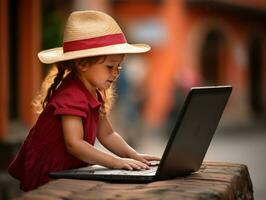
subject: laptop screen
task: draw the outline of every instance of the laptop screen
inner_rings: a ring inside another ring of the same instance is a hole
[[[231,92],[232,88],[231,86],[222,86],[218,87],[204,87],[192,88],[184,104],[170,138],[162,158],[157,174],[161,177],[173,177],[188,174],[199,169],[203,160],[221,117]]]

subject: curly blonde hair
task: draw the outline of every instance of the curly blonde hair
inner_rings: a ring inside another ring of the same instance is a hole
[[[37,94],[33,100],[32,103],[34,110],[37,114],[40,114],[44,109],[54,93],[62,82],[65,77],[68,73],[72,71],[76,71],[78,65],[84,65],[88,64],[91,65],[99,62],[102,58],[104,62],[106,56],[97,56],[93,57],[81,58],[79,59],[59,62],[55,64],[48,73],[42,83],[40,91]],[[103,102],[99,110],[99,112],[100,116],[104,116],[109,113],[111,109],[114,102],[115,96],[114,88],[112,84],[112,86],[106,90],[100,91],[101,95],[103,98]]]

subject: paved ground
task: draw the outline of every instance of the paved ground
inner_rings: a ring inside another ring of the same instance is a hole
[[[253,183],[254,192],[254,196],[256,200],[262,200],[266,199],[266,155],[265,157],[266,149],[266,128],[262,126],[258,126],[253,124],[233,124],[229,125],[219,125],[217,130],[206,155],[205,160],[222,161],[226,161],[240,163],[248,165],[250,175]],[[136,148],[140,151],[158,155],[161,155],[164,149],[166,142],[165,138],[158,136],[146,136],[146,139]]]
[[[218,135],[213,142],[206,156],[206,159],[213,160],[217,160],[235,162],[246,164],[248,166],[250,174],[254,189],[254,195],[256,200],[262,200],[266,199],[266,172],[265,174],[266,166],[266,159],[265,155],[266,151],[266,130],[263,135],[263,133],[259,131],[252,131],[254,132],[244,133],[242,135],[233,133],[233,132],[227,133],[231,135],[222,136],[224,135]]]

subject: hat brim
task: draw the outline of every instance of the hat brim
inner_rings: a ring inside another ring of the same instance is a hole
[[[83,50],[67,52],[65,53],[63,52],[63,48],[61,47],[45,50],[38,53],[38,56],[41,62],[46,64],[50,64],[62,61],[70,60],[78,58],[97,56],[102,55],[123,54],[143,53],[148,51],[150,50],[150,46],[145,44],[134,44],[122,43],[124,44],[119,44],[96,48]]]

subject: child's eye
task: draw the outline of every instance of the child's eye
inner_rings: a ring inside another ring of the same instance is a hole
[[[107,68],[112,69],[115,67],[111,65],[107,65]]]
[[[115,67],[116,66],[110,65],[106,65],[108,69],[114,69]],[[119,65],[120,66],[117,66],[118,71],[119,70],[122,70],[123,67]]]

